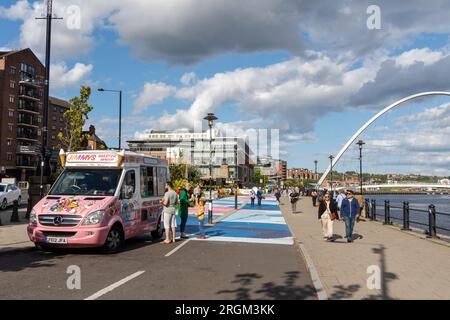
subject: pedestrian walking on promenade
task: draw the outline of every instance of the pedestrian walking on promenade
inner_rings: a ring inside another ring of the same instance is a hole
[[[335,201],[331,197],[329,194],[324,194],[324,200],[319,204],[318,215],[318,219],[321,220],[322,227],[322,231],[324,240],[331,241],[333,242],[335,240],[333,236],[333,221],[339,218],[337,210],[337,205]]]
[[[360,215],[358,220],[362,220],[364,219],[361,219],[366,217],[365,210],[365,201],[363,195],[361,193],[357,193],[355,196],[355,198],[358,202],[360,209]]]
[[[342,201],[346,198],[345,191],[344,189],[343,189],[339,191],[339,194],[336,199],[337,205],[339,210],[341,209]]]
[[[203,194],[201,193],[198,199],[198,202],[196,214],[198,220],[199,226],[199,235],[197,238],[201,239],[205,239],[206,237],[204,229],[204,222],[205,202],[205,198]]]
[[[176,207],[178,203],[178,196],[173,189],[171,182],[166,182],[166,191],[163,198],[161,202],[163,205],[163,220],[165,231],[166,237],[164,243],[168,244],[175,241],[176,218]],[[172,240],[170,234],[170,230],[172,230]]]
[[[250,194],[251,206],[253,207],[255,203],[256,194],[254,190],[252,189],[250,190]]]
[[[275,194],[274,194],[278,203],[280,203],[281,193],[279,189],[278,188],[275,192]]]
[[[290,195],[290,200],[292,208],[292,213],[296,213],[297,211],[297,203],[299,199],[300,194],[299,193],[296,187]]]
[[[195,201],[193,195],[190,195],[190,184],[186,183],[184,188],[180,190],[179,203],[180,201],[179,211],[178,213],[181,219],[180,228],[180,236],[183,240],[188,238],[185,233],[185,229],[188,217],[188,211],[189,205],[191,201]]]
[[[318,194],[316,190],[314,190],[311,192],[312,202],[314,207],[316,207],[316,203]]]
[[[357,200],[353,198],[354,194],[353,191],[349,190],[346,193],[346,199],[343,200],[341,206],[341,217],[344,219],[345,223],[346,234],[347,242],[353,242],[353,230],[355,222],[359,216],[360,212],[360,208]]]
[[[258,206],[261,206],[262,204],[263,195],[264,195],[263,191],[261,187],[259,187],[256,195],[258,200]]]

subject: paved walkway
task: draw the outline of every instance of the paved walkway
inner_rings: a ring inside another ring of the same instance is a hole
[[[263,201],[262,206],[250,206],[248,197],[240,197],[240,207],[239,211],[227,216],[214,225],[214,227],[209,227],[205,229],[207,237],[204,241],[216,241],[275,244],[289,245],[293,245],[293,238],[279,207],[274,197],[268,196]],[[186,232],[196,240],[195,236],[198,231],[198,220],[192,213],[189,217],[186,228]],[[220,205],[226,208],[232,207],[234,210],[234,198],[227,198],[219,200]],[[215,206],[212,212],[219,211],[218,215],[221,215],[221,206]]]
[[[305,249],[315,267],[321,283],[329,299],[450,299],[450,248],[448,244],[431,241],[420,235],[400,231],[398,227],[385,226],[378,222],[367,221],[356,224],[354,229],[356,240],[352,243],[348,243],[341,236],[345,235],[343,222],[334,222],[334,233],[340,237],[333,243],[325,242],[322,237],[320,224],[317,218],[317,209],[312,206],[311,198],[301,198],[297,207],[298,213],[292,215],[290,203],[287,198],[283,198],[281,207],[288,224],[300,246]],[[369,289],[367,284],[369,278],[374,271],[370,270],[371,266],[378,267],[381,272],[381,278],[379,284],[379,289]]]

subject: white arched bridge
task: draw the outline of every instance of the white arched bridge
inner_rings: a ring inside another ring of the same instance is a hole
[[[333,167],[335,166],[342,156],[358,137],[374,122],[380,117],[387,112],[396,107],[397,107],[405,102],[418,98],[426,96],[439,96],[437,95],[446,96],[450,96],[450,92],[442,91],[432,91],[430,92],[424,92],[412,95],[399,100],[386,107],[375,115],[365,123],[362,127],[358,129],[355,133],[345,144],[338,153],[332,160],[330,166],[329,164],[327,168],[317,183],[317,187],[321,186]]]

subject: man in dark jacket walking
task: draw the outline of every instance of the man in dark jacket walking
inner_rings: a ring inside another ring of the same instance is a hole
[[[352,235],[353,237],[353,230],[355,221],[359,216],[360,212],[360,208],[357,200],[353,198],[354,194],[352,190],[347,190],[346,194],[346,198],[342,200],[341,209],[341,217],[344,219],[345,223],[346,234],[347,242],[353,242]]]

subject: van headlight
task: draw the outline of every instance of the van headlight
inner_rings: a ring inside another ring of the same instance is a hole
[[[30,213],[29,222],[31,224],[36,224],[37,222],[37,218],[36,213],[34,209],[32,209]]]
[[[99,224],[104,216],[105,212],[104,210],[100,210],[91,213],[85,218],[82,224],[85,225],[92,225]]]

